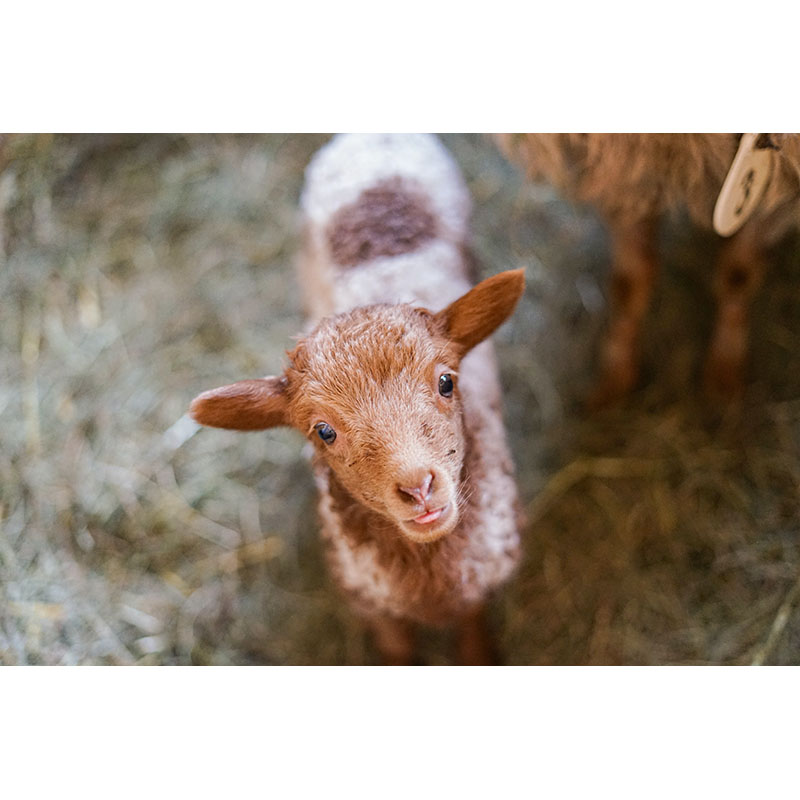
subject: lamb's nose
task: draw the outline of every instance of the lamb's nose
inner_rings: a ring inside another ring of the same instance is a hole
[[[416,486],[403,486],[398,484],[398,490],[403,493],[411,497],[418,504],[423,505],[430,495],[434,478],[434,476],[429,470]]]

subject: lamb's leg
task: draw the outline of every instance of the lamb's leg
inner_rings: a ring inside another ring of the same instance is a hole
[[[486,618],[485,606],[479,606],[460,620],[458,627],[458,660],[461,665],[491,665],[496,664],[498,660],[493,641]]]
[[[632,389],[638,377],[640,329],[649,305],[657,271],[656,240],[657,225],[653,218],[633,223],[612,222],[610,228],[612,247],[611,296],[611,315],[610,326],[603,342],[600,354],[600,377],[587,403],[591,409],[607,405],[621,398]]]
[[[766,267],[766,254],[754,224],[746,226],[723,245],[717,262],[714,288],[717,301],[717,318],[705,369],[705,388],[708,395],[716,399],[731,399],[740,394],[743,388],[744,374],[748,348],[749,321],[751,304],[762,282]]]
[[[412,626],[403,620],[387,616],[380,616],[370,620],[369,625],[374,635],[375,643],[380,652],[385,664],[390,665],[408,665],[412,663],[414,651],[414,640]]]

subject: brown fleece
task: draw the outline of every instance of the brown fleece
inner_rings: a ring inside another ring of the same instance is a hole
[[[657,222],[664,213],[685,207],[696,224],[711,228],[713,209],[740,143],[741,134],[573,134],[500,134],[495,137],[502,150],[525,169],[530,177],[549,181],[575,200],[595,206],[606,218],[612,238],[612,316],[608,335],[600,350],[600,378],[589,404],[599,406],[621,397],[635,384],[638,372],[638,344],[657,269]],[[716,264],[717,321],[705,372],[707,390],[713,396],[728,398],[741,392],[747,354],[749,307],[764,274],[767,249],[800,224],[800,134],[761,134],[755,146],[774,151],[772,176],[763,196],[748,222],[723,246]]]
[[[327,230],[328,243],[333,260],[341,266],[351,267],[381,256],[394,256],[413,251],[437,235],[436,221],[424,196],[399,178],[386,180],[364,191],[355,203],[341,208],[332,218]]]

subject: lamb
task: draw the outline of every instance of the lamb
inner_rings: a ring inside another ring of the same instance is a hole
[[[656,236],[658,220],[664,213],[685,206],[694,222],[710,229],[718,197],[738,151],[745,149],[743,158],[764,160],[763,174],[768,183],[762,197],[756,199],[756,172],[741,171],[741,207],[752,200],[752,214],[721,248],[716,262],[715,293],[717,301],[717,317],[705,369],[705,389],[715,399],[733,399],[741,393],[748,348],[749,308],[765,274],[768,249],[800,223],[800,136],[793,134],[751,135],[717,134],[500,134],[495,138],[508,157],[522,165],[531,178],[548,180],[575,200],[594,205],[607,219],[612,239],[611,325],[601,350],[600,379],[590,399],[590,406],[605,405],[627,394],[638,378],[638,343],[641,326],[647,310],[657,270]],[[716,231],[727,236],[728,232],[714,215]]]
[[[284,424],[300,430],[312,444],[323,539],[332,575],[357,612],[366,622],[386,663],[407,664],[413,661],[415,625],[455,626],[459,633],[459,658],[462,663],[490,663],[494,656],[483,613],[488,596],[509,578],[520,558],[516,488],[502,420],[500,388],[492,345],[485,339],[510,316],[525,287],[522,269],[500,273],[470,289],[465,258],[470,200],[457,166],[436,138],[423,135],[348,135],[336,137],[316,154],[308,168],[302,198],[304,243],[298,266],[312,329],[288,355],[289,364],[281,375],[235,383],[200,394],[191,404],[191,414],[200,424],[238,430],[258,430]]]

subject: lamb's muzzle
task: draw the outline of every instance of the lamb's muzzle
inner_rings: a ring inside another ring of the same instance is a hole
[[[419,506],[424,506],[429,498],[432,484],[434,479],[434,474],[429,470],[423,470],[424,476],[419,483],[408,486],[398,485],[398,489],[402,494],[409,495]]]

